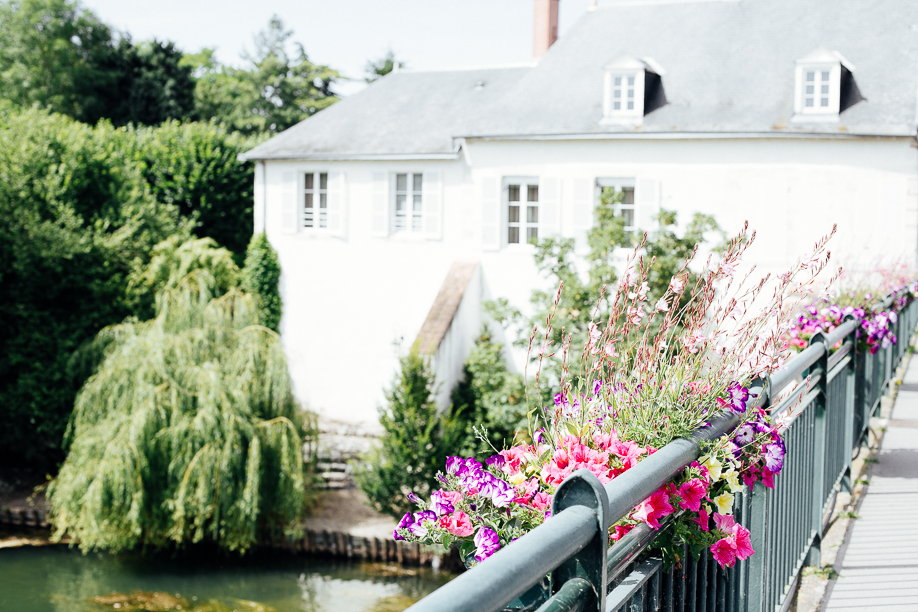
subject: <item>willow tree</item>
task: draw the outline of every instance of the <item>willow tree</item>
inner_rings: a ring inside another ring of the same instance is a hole
[[[229,550],[246,551],[267,531],[294,527],[304,508],[304,470],[298,422],[300,413],[293,396],[285,358],[277,333],[259,324],[257,298],[234,288],[221,295],[214,277],[208,270],[195,270],[157,295],[155,318],[145,322],[130,321],[104,329],[97,339],[105,358],[78,394],[67,435],[71,451],[48,491],[56,539],[66,534],[78,539],[83,549],[119,550],[139,547],[160,548],[204,541]]]

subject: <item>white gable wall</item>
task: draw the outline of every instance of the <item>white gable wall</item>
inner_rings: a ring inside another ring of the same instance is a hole
[[[769,271],[781,271],[836,222],[840,227],[831,249],[845,260],[869,265],[877,255],[914,257],[918,246],[918,155],[911,139],[793,140],[722,140],[521,141],[470,141],[468,158],[449,161],[265,162],[266,230],[281,259],[284,312],[281,330],[298,398],[330,418],[373,425],[384,387],[390,383],[400,355],[409,350],[454,259],[480,258],[482,298],[504,297],[526,312],[533,287],[550,288],[534,268],[531,245],[512,245],[496,250],[487,250],[482,186],[509,176],[537,176],[557,181],[559,210],[556,224],[563,235],[582,238],[590,220],[584,220],[582,187],[600,178],[635,178],[640,199],[641,185],[657,185],[661,207],[677,211],[682,224],[696,211],[712,214],[724,229],[735,232],[746,218],[759,235],[748,259]],[[408,236],[373,236],[373,173],[439,172],[443,180],[442,239],[430,240]],[[308,172],[343,172],[344,231],[342,238],[281,231],[283,176]],[[514,361],[521,369],[524,357],[516,352]],[[450,330],[462,336],[478,330]]]

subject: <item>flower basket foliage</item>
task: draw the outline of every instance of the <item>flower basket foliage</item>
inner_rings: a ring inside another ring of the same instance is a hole
[[[78,540],[83,550],[175,547],[197,542],[208,542],[227,550],[245,552],[267,533],[295,527],[305,505],[305,479],[301,435],[306,414],[295,403],[283,349],[276,333],[260,324],[258,297],[234,287],[224,291],[208,269],[193,269],[157,293],[155,318],[145,322],[130,320],[104,329],[92,343],[102,362],[80,391],[68,429],[69,455],[48,490],[55,539],[68,535]]]
[[[725,410],[741,417],[735,431],[702,447],[702,456],[613,525],[608,536],[614,542],[642,523],[659,532],[654,546],[668,563],[678,562],[683,545],[697,558],[709,554],[724,568],[753,555],[750,532],[733,518],[734,495],[757,483],[772,488],[784,461],[783,417],[757,407],[751,382],[778,369],[789,354],[786,336],[792,325],[796,295],[808,290],[830,259],[825,247],[831,232],[783,275],[758,279],[739,273],[740,261],[756,236],[745,229],[691,274],[694,251],[675,269],[661,295],[651,296],[648,282],[656,261],[644,251],[646,236],[634,249],[615,288],[606,297],[606,286],[600,287],[593,316],[586,329],[583,350],[571,355],[572,333],[555,330],[555,309],[531,333],[527,395],[530,442],[497,449],[483,464],[473,458],[447,457],[445,469],[437,474],[439,488],[409,495],[416,507],[404,515],[394,533],[394,538],[460,548],[460,556],[479,562],[541,524],[550,516],[552,496],[564,479],[578,469],[590,470],[602,484],[612,481],[673,440],[708,426],[715,415]],[[562,363],[558,377],[543,378],[542,366],[554,356]],[[563,283],[554,298],[555,307],[562,301]],[[553,388],[546,394],[545,379]]]

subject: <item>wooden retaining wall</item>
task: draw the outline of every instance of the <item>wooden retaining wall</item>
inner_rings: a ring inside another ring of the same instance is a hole
[[[316,531],[306,530],[302,538],[294,539],[290,537],[277,539],[259,546],[260,549],[286,550],[293,553],[397,564],[403,566],[416,567],[435,566],[452,571],[462,571],[457,554],[438,554],[422,548],[419,544],[389,539],[371,538],[356,536],[342,532]],[[0,524],[19,527],[50,528],[46,514],[37,510],[9,511],[0,511]]]

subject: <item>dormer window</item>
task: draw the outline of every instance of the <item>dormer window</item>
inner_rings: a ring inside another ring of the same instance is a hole
[[[795,76],[796,88],[794,121],[800,122],[813,121],[837,121],[840,110],[844,110],[841,93],[843,81],[850,81],[853,68],[841,54],[821,48],[817,48],[797,61]]]
[[[640,125],[646,114],[666,103],[660,78],[664,71],[653,60],[646,58],[638,60],[628,56],[622,56],[605,66],[603,124]]]
[[[637,73],[630,74],[617,74],[612,76],[613,83],[612,88],[612,114],[626,114],[622,111],[631,111],[632,115],[636,108],[635,93],[638,77]],[[643,81],[640,88],[643,89]]]

